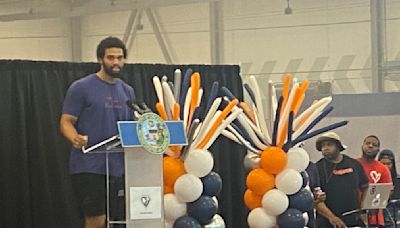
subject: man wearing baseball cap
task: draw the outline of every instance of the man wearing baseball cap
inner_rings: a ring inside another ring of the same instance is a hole
[[[338,134],[334,132],[328,132],[321,135],[316,142],[316,149],[322,153],[323,157],[316,164],[319,172],[321,188],[326,194],[326,200],[316,205],[317,213],[317,227],[330,227],[339,228],[351,226],[363,226],[364,224],[359,214],[360,202],[359,193],[365,191],[368,185],[368,179],[364,172],[360,163],[356,160],[346,155],[341,153],[346,147],[342,142]],[[354,211],[356,213],[350,213]]]

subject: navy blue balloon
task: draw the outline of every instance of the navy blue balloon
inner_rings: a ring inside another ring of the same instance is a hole
[[[285,212],[278,216],[278,222],[279,228],[303,228],[305,224],[305,220],[303,217],[302,212],[298,210],[293,208],[290,208],[285,211]]]
[[[209,196],[202,195],[196,201],[187,204],[187,209],[188,215],[196,219],[201,225],[205,225],[210,223],[211,222],[213,217],[217,212],[217,206],[214,200]]]
[[[299,210],[302,212],[306,212],[312,210],[313,206],[313,200],[314,202],[313,194],[308,190],[304,188],[303,188],[298,191],[298,192],[294,194],[289,196],[289,208],[294,208]]]
[[[182,85],[181,86],[180,97],[179,101],[180,107],[185,107],[184,106],[185,98],[186,98],[189,86],[190,86],[191,76],[193,72],[194,71],[190,68],[188,68],[185,73],[183,79]],[[183,118],[183,113],[184,109],[182,108],[180,110],[180,116],[182,120]]]
[[[301,175],[303,180],[302,188],[304,188],[309,182],[309,176],[307,172],[305,171],[300,172]]]
[[[173,227],[174,228],[201,228],[201,226],[198,221],[191,217],[187,216],[182,216],[175,220]]]
[[[212,171],[206,176],[202,178],[201,179],[201,180],[203,184],[203,195],[211,196],[215,196],[219,194],[222,188],[222,180],[219,174],[215,172]]]

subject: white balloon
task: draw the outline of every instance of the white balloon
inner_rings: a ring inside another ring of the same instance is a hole
[[[198,149],[193,150],[189,151],[184,161],[184,165],[187,172],[188,173],[192,174],[198,177],[203,177],[210,173],[214,165],[214,161],[212,156],[210,152],[206,150]]]
[[[249,227],[252,228],[270,228],[275,227],[276,221],[276,217],[271,215],[270,214],[269,216],[263,208],[254,208],[249,214],[247,219]]]
[[[265,193],[262,199],[262,204],[267,214],[275,216],[281,214],[288,208],[289,204],[289,199],[285,193],[277,189],[271,189]]]
[[[170,221],[174,221],[178,218],[185,215],[187,211],[187,207],[186,203],[180,202],[177,198],[175,194],[170,193],[164,195],[164,213],[165,219]]]
[[[180,202],[192,202],[198,199],[203,191],[203,185],[200,179],[196,176],[192,174],[184,174],[177,179],[174,185],[174,191],[177,198]]]
[[[219,204],[218,200],[216,196],[213,196],[212,198],[215,203],[218,209]]]
[[[276,187],[283,192],[288,195],[291,195],[299,191],[302,186],[302,182],[303,182],[301,175],[299,172],[293,169],[286,169],[279,173],[276,177]]]
[[[307,212],[304,212],[303,215],[303,217],[305,221],[305,225],[303,226],[307,226],[308,220],[309,222],[309,217]]]
[[[307,167],[309,163],[310,159],[308,154],[303,148],[298,147],[289,149],[287,155],[287,164],[285,168],[286,169],[293,169],[299,172],[300,172],[304,171]]]
[[[219,214],[215,214],[212,220],[209,224],[205,225],[204,228],[225,228],[226,226],[224,220]]]
[[[309,185],[306,185],[304,188],[310,192],[311,194],[312,192],[312,191]]]

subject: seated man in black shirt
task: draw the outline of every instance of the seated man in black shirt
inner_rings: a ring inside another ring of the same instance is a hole
[[[340,136],[333,132],[328,132],[323,134],[317,139],[316,146],[317,150],[322,152],[323,158],[316,163],[320,179],[321,188],[326,194],[326,198],[325,202],[321,202],[316,205],[317,215],[317,227],[332,227],[339,228],[351,226],[363,226],[364,224],[360,216],[360,196],[366,189],[368,185],[368,179],[365,174],[361,165],[358,161],[348,156],[340,153],[347,147],[341,143]]]

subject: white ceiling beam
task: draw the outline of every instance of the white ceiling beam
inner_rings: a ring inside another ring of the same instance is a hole
[[[138,14],[138,10],[136,9],[134,10],[132,10],[129,17],[125,30],[123,37],[123,42],[126,44],[128,41],[130,37],[130,36],[133,26],[137,27],[137,23],[138,19],[137,18]]]
[[[129,50],[133,49],[133,45],[136,38],[136,36],[138,29],[139,24],[140,24],[143,12],[143,10],[137,10],[137,12],[134,19],[132,26],[132,30],[128,32],[130,33],[129,34],[128,39],[123,43],[127,44],[128,50]],[[128,57],[129,59],[129,56]]]
[[[70,19],[70,23],[71,27],[70,28],[71,48],[71,53],[72,61],[77,62],[81,62],[82,60],[82,47],[81,40],[82,42],[81,29],[81,17],[71,17]]]
[[[224,51],[225,53],[224,44],[224,33],[223,10],[223,2],[210,2],[209,6],[210,18],[210,46],[211,60],[211,64],[223,64],[224,62]]]
[[[134,1],[130,0],[120,0],[116,1],[104,0],[86,0],[82,1],[16,1],[15,3],[1,4],[0,0],[0,21],[29,20],[50,18],[69,17],[81,16],[106,13],[112,12],[129,11],[136,9],[141,9],[177,5],[199,3],[207,3],[220,0],[143,0],[138,0]]]

